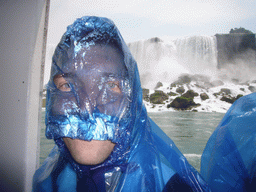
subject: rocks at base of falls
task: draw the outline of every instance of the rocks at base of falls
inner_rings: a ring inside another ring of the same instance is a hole
[[[204,100],[202,101],[209,99],[209,96],[205,93],[201,93],[200,96],[201,100]]]
[[[185,92],[185,90],[183,86],[181,86],[177,88],[176,91],[177,93],[181,94]]]
[[[256,92],[256,86],[249,86],[248,89],[252,92]]]
[[[149,98],[150,102],[154,104],[164,104],[164,101],[168,100],[169,96],[165,93],[162,91],[157,91],[156,89],[155,93],[151,94]]]
[[[242,94],[237,94],[239,95],[233,96],[231,94],[231,90],[227,88],[223,88],[217,93],[212,94],[216,97],[221,96],[220,100],[223,101],[233,104],[236,100],[243,96]]]
[[[236,100],[243,96],[243,95],[240,94],[235,97],[229,96],[230,95],[226,96],[224,96],[219,100],[223,101],[233,104]]]
[[[149,107],[151,104],[151,108],[155,108],[157,106],[168,109],[195,111],[203,103],[211,102],[213,100],[219,101],[230,104],[234,103],[236,100],[245,95],[256,91],[256,82],[240,83],[232,84],[232,86],[223,82],[224,81],[218,80],[211,81],[208,77],[201,75],[196,75],[184,74],[175,81],[168,86],[161,82],[156,83],[155,90],[143,89],[143,100],[146,101]],[[204,106],[200,107],[203,108]]]
[[[193,108],[194,107],[200,106],[200,104],[199,103],[195,103],[193,99],[194,99],[194,97],[199,95],[199,94],[192,90],[188,90],[187,92],[180,96],[175,98],[171,103],[167,105],[167,108],[169,108],[171,107],[178,110],[189,110]]]
[[[160,82],[159,82],[155,85],[157,86],[153,89],[157,89],[163,86],[164,85]]]

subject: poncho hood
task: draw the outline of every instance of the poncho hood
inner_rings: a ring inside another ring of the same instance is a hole
[[[256,166],[255,162],[256,152],[255,148],[256,138],[256,93],[253,93],[240,98],[236,101],[233,104],[227,112],[220,123],[211,136],[203,152],[201,162],[201,174],[208,183],[213,192],[217,192],[231,191],[235,192],[246,191],[254,191],[256,184]]]
[[[57,47],[53,56],[51,76],[47,89],[46,118],[46,137],[49,139],[54,139],[59,146],[61,146],[61,138],[66,137],[90,141],[93,140],[110,140],[117,144],[113,153],[111,162],[123,160],[122,162],[126,161],[128,157],[128,150],[137,134],[139,135],[140,130],[136,123],[143,118],[141,114],[144,109],[142,106],[142,91],[137,66],[129,50],[116,27],[111,20],[106,18],[90,17],[82,17],[69,26],[66,31]],[[65,79],[69,87],[68,91],[61,91],[56,85],[55,78],[59,76]],[[118,86],[118,91],[113,91],[111,87]]]

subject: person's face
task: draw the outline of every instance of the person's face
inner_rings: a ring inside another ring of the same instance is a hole
[[[75,60],[74,60],[67,66],[63,69],[64,75],[56,75],[54,78],[54,82],[58,89],[63,92],[63,96],[59,96],[54,103],[52,114],[64,114],[71,111],[74,107],[79,109],[80,112],[86,111],[90,114],[96,108],[100,110],[100,112],[108,115],[115,116],[116,111],[118,111],[120,100],[122,99],[123,91],[121,86],[121,82],[126,71],[122,54],[117,49],[107,45],[95,45],[88,48],[82,48],[78,53]],[[71,85],[73,85],[73,96],[71,92]],[[60,105],[60,103],[65,103],[65,105]],[[66,101],[68,97],[69,102]]]
[[[115,114],[119,109],[123,96],[123,92],[121,84],[124,75],[126,71],[122,54],[115,48],[111,46],[101,45],[95,45],[90,47],[90,49],[82,48],[78,53],[75,60],[67,67],[64,70],[65,75],[56,75],[54,78],[54,82],[56,86],[63,94],[55,100],[52,110],[54,114],[69,115],[75,111],[92,113],[96,107],[101,113],[108,115],[115,116]],[[73,139],[65,137],[63,139],[74,160],[81,164],[89,165],[93,165],[101,163],[110,155],[114,148],[115,144],[108,140],[103,141],[99,140],[86,141],[77,139]]]

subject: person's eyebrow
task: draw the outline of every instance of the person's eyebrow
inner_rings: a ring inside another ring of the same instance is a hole
[[[121,75],[117,73],[106,72],[102,72],[101,75],[105,77],[109,77],[118,78],[119,77],[120,79]]]
[[[54,79],[62,77],[67,78],[74,77],[74,74],[72,73],[61,73],[56,75],[55,74]]]
[[[114,73],[110,72],[102,72],[101,75],[105,77],[110,77],[122,79],[127,78],[127,72],[118,72]]]
[[[65,73],[61,75],[62,77],[67,78],[71,78],[75,76],[75,74],[73,73]]]

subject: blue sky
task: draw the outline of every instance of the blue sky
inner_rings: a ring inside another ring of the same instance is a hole
[[[87,15],[92,15],[108,17],[114,21],[127,43],[156,36],[178,36],[201,35],[213,35],[217,33],[228,33],[231,28],[239,27],[243,27],[256,33],[256,1],[254,0],[195,0],[118,0],[95,0],[91,1],[77,0],[52,0],[50,7],[50,15],[48,37],[48,42],[51,44],[57,44],[60,39],[61,35],[65,32],[67,25],[72,24],[75,19]]]

